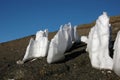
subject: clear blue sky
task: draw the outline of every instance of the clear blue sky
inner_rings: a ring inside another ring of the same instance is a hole
[[[50,32],[53,31],[58,30],[60,25],[63,24],[70,22],[74,25],[89,23],[97,19],[98,16],[102,14],[103,10],[107,12],[109,16],[120,15],[120,0],[0,0],[0,43],[16,39],[27,36],[33,34],[34,34],[39,30],[43,30],[47,28]]]

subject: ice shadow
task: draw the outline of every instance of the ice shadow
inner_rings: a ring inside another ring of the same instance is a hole
[[[85,49],[81,49],[83,50],[73,52],[69,54],[65,55],[65,59],[64,62],[66,62],[75,58],[81,55],[82,54],[86,53]]]
[[[74,43],[72,47],[67,51],[64,53],[70,52],[78,48],[86,46],[86,44],[82,42],[78,43]]]
[[[77,43],[73,44],[73,45],[69,51],[66,51],[65,55],[65,59],[61,61],[57,62],[55,62],[59,64],[60,63],[64,63],[77,57],[81,55],[82,54],[86,53],[86,44],[81,42],[82,43]]]
[[[112,59],[114,54],[114,48],[113,50],[114,42],[116,41],[111,41],[109,45],[109,55]]]

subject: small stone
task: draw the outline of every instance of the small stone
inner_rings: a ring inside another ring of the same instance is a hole
[[[16,80],[14,79],[7,79],[10,80]]]
[[[20,60],[19,60],[15,63],[19,64],[23,64],[24,62]]]
[[[111,71],[107,71],[108,75],[109,74],[113,73]]]
[[[33,59],[29,62],[32,62],[36,60],[37,58]]]
[[[100,71],[104,74],[106,72],[102,71]]]

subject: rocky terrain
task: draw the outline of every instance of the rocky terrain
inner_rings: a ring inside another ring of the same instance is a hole
[[[92,68],[89,58],[89,56],[87,52],[85,51],[86,47],[86,44],[84,43],[74,44],[70,50],[71,51],[67,51],[65,54],[66,59],[63,61],[58,63],[50,64],[47,63],[46,58],[40,58],[34,61],[29,61],[22,65],[17,65],[16,62],[17,61],[23,58],[24,54],[25,54],[26,48],[28,44],[31,37],[34,37],[34,35],[32,35],[30,36],[8,42],[0,43],[0,80],[72,80],[70,79],[77,80],[120,80],[120,77],[119,77],[112,71],[108,73],[107,70],[99,70]],[[110,18],[110,22],[112,27],[112,42],[114,45],[114,43],[117,33],[120,29],[120,16],[115,16]],[[94,26],[95,22],[93,22],[93,23],[81,25],[78,25],[77,31],[81,37],[83,35],[88,35],[88,31],[89,32],[91,27]],[[49,34],[49,41],[54,36],[56,32],[52,32],[50,33]],[[112,58],[113,53],[113,49],[110,49],[110,52]]]

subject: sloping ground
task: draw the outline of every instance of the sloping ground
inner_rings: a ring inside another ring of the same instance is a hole
[[[63,61],[58,63],[52,64],[48,64],[46,60],[46,58],[42,58],[38,59],[37,60],[32,62],[30,61],[22,65],[17,65],[16,62],[17,60],[22,59],[25,53],[25,51],[31,37],[35,37],[34,36],[33,34],[32,36],[30,36],[20,39],[3,43],[0,44],[0,80],[72,80],[70,79],[77,80],[120,80],[120,76],[119,78],[112,70],[112,73],[107,73],[107,70],[98,70],[91,67],[93,66],[91,66],[88,54],[85,50],[86,48],[86,44],[84,43],[74,44],[70,51],[66,52],[65,55],[66,59]],[[111,17],[110,23],[112,24],[112,39],[114,43],[114,41],[118,31],[120,30],[120,16],[115,16],[117,17]],[[95,23],[92,23],[90,24],[79,25],[77,29],[77,30],[80,36],[84,35],[88,35],[88,33],[91,27],[94,26]],[[49,33],[49,40],[54,36],[56,32],[51,32],[53,33]],[[112,54],[112,50],[110,50],[111,52]]]

